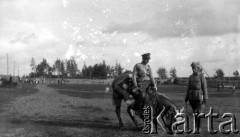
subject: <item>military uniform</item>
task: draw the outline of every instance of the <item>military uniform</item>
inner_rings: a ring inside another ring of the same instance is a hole
[[[148,65],[147,64],[150,58],[150,53],[145,53],[147,54],[143,54],[142,57],[143,61],[142,62],[135,65],[133,69],[133,78],[134,86],[138,88],[139,88],[140,94],[139,98],[137,100],[136,104],[140,111],[141,111],[141,106],[143,99],[148,91],[150,92],[150,90],[148,90],[151,86],[155,88],[156,88],[156,86],[152,73],[150,66]],[[136,113],[140,113],[142,112],[138,112]]]
[[[185,102],[189,101],[191,108],[192,106],[193,113],[197,113],[197,114],[201,113],[201,110],[203,106],[206,102],[207,98],[208,100],[208,96],[207,85],[206,80],[202,72],[202,68],[199,62],[193,62],[191,65],[193,70],[193,74],[189,77],[189,79],[187,91],[185,98]],[[200,124],[200,118],[199,120],[196,116],[195,118],[196,126],[197,131],[195,132],[199,132]]]
[[[202,104],[205,103],[208,98],[207,91],[207,87],[206,80],[203,74],[200,74],[196,75],[192,74],[189,78],[188,87],[186,96],[185,101],[189,101],[190,104],[192,108],[194,113],[200,113],[202,108]]]
[[[144,92],[151,86],[156,87],[156,86],[152,73],[150,66],[142,62],[140,63],[139,63],[134,66],[133,73],[133,78],[134,84],[135,86],[140,88],[140,90]],[[148,59],[149,61],[150,57],[150,53],[146,53],[148,54],[142,54],[143,60],[145,59]]]
[[[152,80],[151,81],[152,74],[151,69],[149,65],[145,65],[141,63],[139,63],[135,65],[134,68],[133,73],[135,74],[137,85],[140,89],[142,91],[146,91],[147,89],[151,84]]]

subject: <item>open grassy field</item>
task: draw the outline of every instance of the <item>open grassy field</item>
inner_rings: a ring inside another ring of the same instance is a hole
[[[7,104],[14,100],[14,99],[18,97],[25,96],[37,93],[38,91],[35,87],[35,85],[33,84],[26,84],[21,88],[1,88],[0,86],[0,109],[3,108],[3,105]]]
[[[147,136],[174,136],[166,133],[159,127],[159,135],[146,135],[136,128],[128,115],[126,111],[127,105],[123,102],[121,110],[122,117],[125,127],[120,129],[118,127],[118,122],[114,107],[111,100],[112,91],[106,92],[106,85],[66,85],[62,84],[56,85],[48,85],[48,86],[39,84],[35,87],[31,85],[26,85],[21,89],[0,89],[1,109],[0,115],[1,119],[0,124],[0,136],[3,137],[81,137],[93,137],[97,136],[104,137],[134,137],[138,136],[142,137]],[[240,92],[236,91],[235,96],[228,91],[217,92],[217,89],[209,89],[209,99],[206,106],[203,111],[207,113],[209,111],[209,107],[213,107],[213,111],[216,113],[220,113],[220,117],[218,119],[214,119],[214,128],[218,130],[218,125],[222,122],[228,120],[221,118],[223,112],[231,112],[236,116],[237,122],[237,128],[240,129]],[[170,98],[180,107],[184,106],[184,98],[186,87],[174,85],[159,85],[158,92],[163,93]],[[201,134],[197,135],[190,134],[176,135],[177,136],[205,136],[209,137],[211,136],[215,137],[230,136],[239,136],[240,134],[231,134],[227,135],[220,133],[213,135],[207,132],[207,121],[205,118],[202,122],[202,129]],[[190,116],[190,121],[192,124],[192,116]],[[189,127],[193,127],[191,123]]]

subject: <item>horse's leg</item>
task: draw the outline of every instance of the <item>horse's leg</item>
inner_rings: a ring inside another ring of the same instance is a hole
[[[127,111],[132,120],[137,128],[143,127],[138,123],[138,122],[135,117],[134,115],[135,115],[132,108],[129,106],[127,107]]]
[[[120,113],[121,111],[121,106],[116,106],[115,112],[116,112],[119,122],[119,127],[124,127],[121,117]]]
[[[158,128],[157,118],[155,117],[153,118],[153,122],[152,133],[150,134],[158,134],[157,128]]]

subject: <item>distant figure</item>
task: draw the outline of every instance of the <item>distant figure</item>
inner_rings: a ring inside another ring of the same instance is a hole
[[[148,63],[150,59],[150,53],[147,53],[142,55],[142,62],[135,65],[133,69],[133,79],[134,87],[140,90],[140,94],[144,94],[143,95],[139,97],[145,97],[146,93],[150,87],[153,87],[155,92],[156,90],[157,92],[157,87],[152,73],[151,68],[148,64]],[[141,113],[142,103],[141,101],[144,99],[139,99],[140,102],[136,104],[139,104],[140,112],[138,111],[135,113]]]
[[[206,80],[202,72],[202,67],[199,62],[193,62],[191,65],[193,73],[189,78],[188,86],[187,91],[185,98],[185,102],[187,103],[189,101],[191,108],[192,106],[193,113],[197,113],[197,114],[201,113],[202,106],[203,107],[206,103],[207,98],[208,100],[208,96],[207,85]],[[195,119],[196,125],[197,133],[199,133],[200,124],[200,120],[197,120],[197,118]]]

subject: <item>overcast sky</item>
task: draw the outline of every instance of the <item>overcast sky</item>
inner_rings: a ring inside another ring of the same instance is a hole
[[[195,61],[199,61],[210,76],[213,76],[215,69],[222,68],[226,76],[231,75],[236,70],[240,70],[240,36],[239,32],[240,28],[240,0],[133,0],[0,0],[0,74],[6,74],[6,56],[8,52],[10,65],[9,71],[13,75],[13,61],[15,60],[16,66],[20,66],[20,74],[28,74],[31,70],[29,65],[32,56],[39,64],[45,57],[51,66],[57,58],[66,59],[72,56],[76,58],[80,71],[85,61],[87,65],[91,65],[102,62],[104,59],[108,65],[114,65],[117,61],[126,69],[132,70],[135,64],[141,62],[141,54],[149,52],[152,58],[150,64],[156,77],[156,72],[159,67],[164,67],[168,70],[172,67],[176,67],[178,76],[189,76],[192,72],[190,66],[191,62]],[[15,73],[17,74],[17,68]]]

